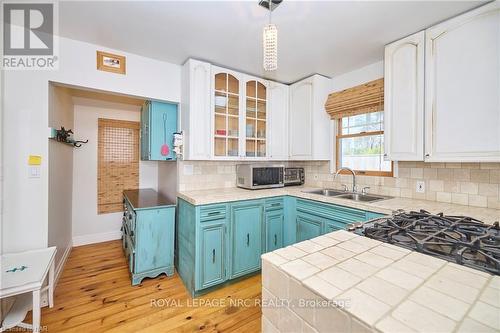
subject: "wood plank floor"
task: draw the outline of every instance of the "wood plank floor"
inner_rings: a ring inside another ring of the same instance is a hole
[[[211,292],[195,300],[190,297],[178,275],[171,277],[162,276],[155,279],[145,279],[139,286],[131,286],[127,264],[121,248],[121,241],[113,241],[73,248],[59,281],[55,290],[55,306],[51,309],[45,307],[42,311],[42,324],[48,332],[207,332],[261,332],[261,310],[259,304],[261,297],[261,285],[260,274]]]

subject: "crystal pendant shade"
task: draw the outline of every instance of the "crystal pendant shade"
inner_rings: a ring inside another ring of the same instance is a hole
[[[277,27],[273,24],[269,24],[264,27],[263,32],[263,64],[264,70],[268,71],[272,71],[277,69],[277,40],[278,34]]]

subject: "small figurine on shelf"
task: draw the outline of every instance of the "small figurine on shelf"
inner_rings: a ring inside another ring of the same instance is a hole
[[[63,127],[62,126],[59,130],[52,128],[51,127],[51,131],[50,138],[60,142],[72,145],[77,148],[82,146],[82,144],[88,143],[88,140],[82,141],[73,139],[72,136],[73,132],[71,129],[67,130]]]
[[[60,142],[63,142],[68,143],[69,141],[70,135],[74,133],[73,132],[71,129],[67,130],[63,127],[62,126],[60,130],[56,130],[56,140]]]

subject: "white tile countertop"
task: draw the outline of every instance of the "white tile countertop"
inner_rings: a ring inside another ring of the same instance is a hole
[[[263,332],[453,332],[500,332],[500,277],[416,252],[344,231],[337,231],[262,255],[262,266]]]
[[[316,188],[296,187],[287,187],[283,188],[255,190],[249,190],[238,188],[227,188],[207,190],[189,191],[178,192],[178,197],[181,198],[194,205],[201,205],[246,200],[267,198],[276,196],[289,195],[301,198],[356,208],[384,214],[391,214],[394,210],[403,209],[407,211],[424,209],[432,213],[443,213],[449,215],[461,215],[473,217],[486,223],[492,223],[496,221],[500,221],[500,210],[488,208],[481,208],[423,200],[410,199],[406,198],[395,198],[368,203],[364,202],[358,202],[351,200],[325,196],[304,192],[313,190]]]

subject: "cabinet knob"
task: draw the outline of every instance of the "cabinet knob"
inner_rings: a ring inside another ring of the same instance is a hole
[[[247,233],[247,247],[249,247],[249,233]]]
[[[430,154],[425,154],[425,157],[430,157]]]
[[[213,248],[212,255],[212,262],[215,263],[216,254],[216,250],[214,249]]]
[[[277,236],[278,235],[274,234],[274,244],[276,247],[277,243]]]

